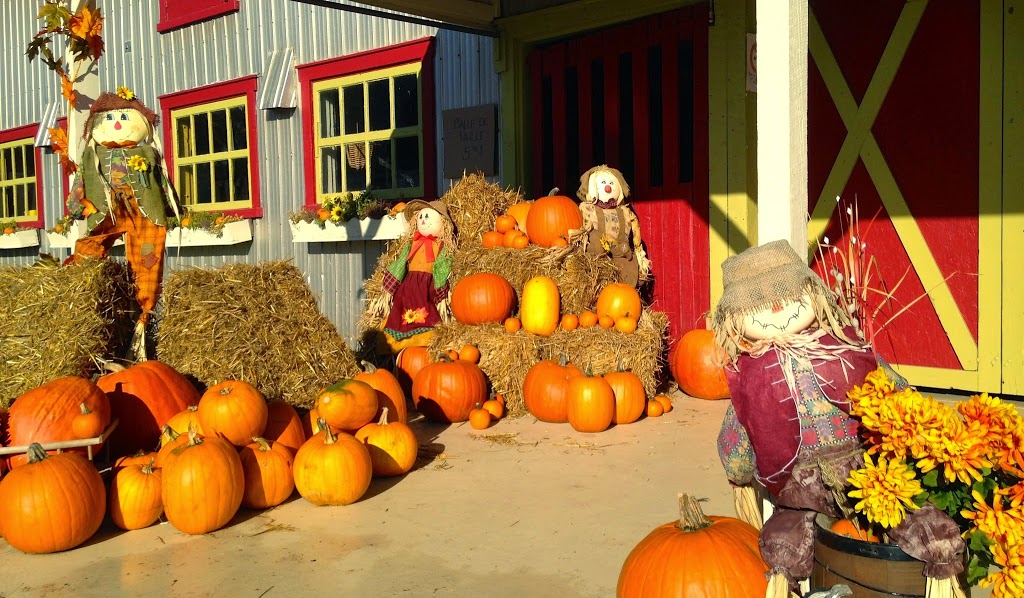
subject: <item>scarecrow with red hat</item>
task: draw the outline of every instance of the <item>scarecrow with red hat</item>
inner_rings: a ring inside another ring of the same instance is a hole
[[[174,190],[168,177],[160,143],[155,131],[158,117],[127,88],[119,87],[116,93],[107,92],[100,95],[92,105],[84,129],[85,146],[68,200],[69,214],[86,218],[88,234],[77,241],[74,254],[64,263],[73,263],[88,258],[104,258],[117,240],[124,236],[127,258],[136,286],[136,298],[142,310],[137,322],[131,350],[137,359],[145,361],[145,326],[158,300],[161,286],[168,212],[179,213]]]

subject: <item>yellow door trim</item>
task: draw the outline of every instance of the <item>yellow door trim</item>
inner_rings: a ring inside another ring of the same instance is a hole
[[[951,389],[961,390],[966,389],[979,389],[979,374],[975,371],[968,371],[922,366],[892,364],[892,367],[905,377],[913,384],[929,388],[946,390]]]
[[[1005,0],[1003,4],[1005,29],[1003,34],[1004,78],[1002,114],[1003,147],[1002,162],[1002,246],[1001,265],[1003,269],[1002,286],[1002,393],[1024,395],[1024,308],[1021,301],[1024,296],[1024,266],[1021,257],[1024,253],[1024,151],[1024,62],[1019,59],[1024,53],[1024,4],[1021,0]]]
[[[910,0],[905,5],[869,84],[861,105],[857,105],[812,10],[809,14],[809,49],[848,132],[814,210],[808,230],[809,241],[814,244],[819,240],[836,205],[832,198],[837,196],[846,185],[858,158],[862,159],[872,180],[943,327],[963,370],[975,370],[978,362],[978,347],[930,249],[899,188],[872,133],[871,129],[927,6],[927,0]]]

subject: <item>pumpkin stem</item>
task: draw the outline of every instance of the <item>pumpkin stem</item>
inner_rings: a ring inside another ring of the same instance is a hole
[[[270,451],[271,447],[268,441],[263,438],[255,435],[252,439],[254,443],[258,445],[258,450],[262,452]]]
[[[318,418],[317,423],[320,430],[324,431],[325,439],[323,444],[328,445],[335,443],[337,439],[337,435],[333,433],[330,427],[324,418]]]
[[[710,526],[714,523],[707,518],[700,507],[698,499],[686,493],[677,494],[680,514],[678,526],[681,530],[688,532],[697,531]]]
[[[27,450],[28,458],[28,463],[36,463],[48,458],[49,456],[39,443],[32,443]]]
[[[168,438],[172,441],[178,438],[181,434],[174,429],[170,425],[165,424],[161,430],[162,433],[168,436]],[[194,425],[190,423],[190,432],[194,429]]]
[[[548,196],[555,196],[559,193],[560,189],[558,187],[554,187],[549,191]]]
[[[189,447],[195,446],[199,445],[203,443],[203,437],[199,435],[194,425],[190,423],[188,434],[189,441],[187,445]]]
[[[558,364],[562,367],[566,367],[569,363],[570,361],[568,356],[564,353],[560,353],[559,355],[559,359]]]
[[[363,359],[360,364],[364,372],[370,374],[374,373],[378,368],[372,363]]]
[[[84,403],[84,402],[80,404],[81,414],[83,415],[87,415],[93,412],[89,409],[89,408],[86,403]]]
[[[381,416],[377,424],[383,426],[388,424],[388,407],[383,407]]]
[[[148,475],[153,473],[153,467],[155,462],[155,458],[152,458],[148,463],[142,466],[142,472]]]

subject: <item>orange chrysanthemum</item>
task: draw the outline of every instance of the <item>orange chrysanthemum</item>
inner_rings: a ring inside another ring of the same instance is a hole
[[[973,522],[973,529],[979,530],[992,540],[1006,544],[1021,544],[1024,539],[1024,511],[1019,500],[1012,500],[1008,508],[1004,508],[1003,501],[1003,495],[997,492],[993,497],[993,502],[991,506],[986,503],[984,498],[978,491],[971,491],[974,499],[973,510],[964,509],[961,514],[964,518]]]
[[[999,543],[994,543],[991,548],[994,562],[1001,568],[979,582],[980,587],[992,587],[991,598],[1016,598],[1024,595],[1024,546],[1019,545],[1011,545],[1005,546]]]

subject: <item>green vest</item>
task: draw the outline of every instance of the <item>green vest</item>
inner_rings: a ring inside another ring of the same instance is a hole
[[[104,219],[110,211],[110,201],[102,177],[109,173],[112,161],[117,161],[131,174],[125,179],[130,182],[132,191],[142,213],[147,219],[160,226],[167,226],[167,211],[172,198],[166,197],[161,167],[161,159],[153,147],[149,145],[141,145],[129,148],[110,148],[101,145],[86,147],[81,160],[79,172],[83,178],[85,196],[98,210],[87,218],[87,227],[90,231]],[[149,167],[146,171],[135,171],[126,165],[127,159],[137,155],[145,159]],[[99,159],[99,166],[103,174],[95,169],[97,155]]]

